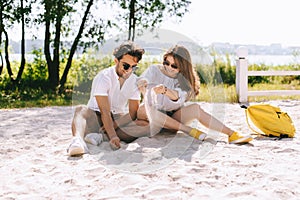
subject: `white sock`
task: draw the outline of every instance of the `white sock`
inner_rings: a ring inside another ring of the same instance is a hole
[[[100,144],[102,142],[103,138],[102,134],[96,133],[90,133],[86,135],[84,139],[85,139],[85,141],[93,145],[97,145],[96,146]]]

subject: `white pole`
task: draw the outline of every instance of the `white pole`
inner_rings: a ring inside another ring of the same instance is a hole
[[[236,76],[236,89],[239,100],[240,103],[244,103],[248,102],[248,61],[247,63],[248,50],[246,47],[240,46],[237,50],[236,52],[237,56]]]

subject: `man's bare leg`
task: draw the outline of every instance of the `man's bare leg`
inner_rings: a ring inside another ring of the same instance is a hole
[[[88,151],[86,144],[84,141],[84,138],[87,133],[95,132],[99,132],[99,128],[100,128],[97,116],[95,112],[89,109],[88,108],[88,107],[84,105],[80,105],[75,108],[74,116],[72,122],[72,133],[73,137],[70,145],[68,151],[70,156],[82,155],[83,154]]]

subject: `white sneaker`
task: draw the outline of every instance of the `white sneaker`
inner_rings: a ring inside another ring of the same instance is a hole
[[[103,141],[103,137],[102,134],[96,133],[90,133],[86,135],[84,139],[86,142],[91,144],[97,146]]]
[[[79,137],[73,137],[73,138],[69,147],[68,150],[67,150],[70,156],[76,156],[81,155],[89,151],[88,150],[88,149],[84,141]]]

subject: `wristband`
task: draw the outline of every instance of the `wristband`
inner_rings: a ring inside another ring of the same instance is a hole
[[[167,87],[164,87],[165,89],[163,93],[161,94],[166,94],[167,90]]]

